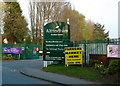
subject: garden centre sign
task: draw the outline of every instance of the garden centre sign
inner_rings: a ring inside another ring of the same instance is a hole
[[[120,45],[108,45],[107,48],[107,57],[120,58]]]
[[[3,47],[2,50],[3,53],[11,53],[18,54],[22,54],[22,48],[20,47]]]
[[[51,22],[44,26],[44,44],[43,49],[44,47],[43,51],[44,55],[43,53],[43,59],[46,60],[51,61],[56,60],[60,60],[64,59],[64,47],[68,47],[68,43],[70,42],[70,25],[63,22]]]

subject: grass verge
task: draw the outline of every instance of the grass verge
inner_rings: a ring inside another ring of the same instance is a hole
[[[86,67],[76,66],[70,66],[66,67],[62,64],[59,64],[55,65],[57,64],[53,64],[51,65],[47,66],[49,67],[44,67],[43,70],[48,72],[52,72],[62,74],[69,76],[78,78],[83,79],[89,80],[102,83],[107,84],[118,84],[118,80],[117,82],[118,78],[117,79],[118,75],[120,76],[119,74],[109,75],[102,75],[96,70],[90,67]]]

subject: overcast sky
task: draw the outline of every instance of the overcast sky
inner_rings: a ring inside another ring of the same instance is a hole
[[[74,9],[78,11],[84,15],[85,15],[86,19],[86,20],[90,20],[94,22],[95,23],[99,23],[103,25],[105,25],[106,32],[109,31],[110,37],[111,38],[117,38],[118,36],[118,3],[120,0],[69,0],[71,3],[73,7],[73,9]],[[21,3],[21,7],[23,10],[23,15],[25,15],[27,20],[28,21],[29,21],[28,10],[27,5],[27,3],[28,5],[27,0],[17,0]]]

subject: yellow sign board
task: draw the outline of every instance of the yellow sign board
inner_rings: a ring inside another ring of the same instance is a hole
[[[73,65],[82,64],[82,47],[65,47],[65,65],[69,66],[67,65]]]

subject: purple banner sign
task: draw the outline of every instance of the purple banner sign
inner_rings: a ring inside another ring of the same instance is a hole
[[[3,53],[13,53],[18,54],[22,54],[22,48],[20,47],[3,47],[2,50]]]

